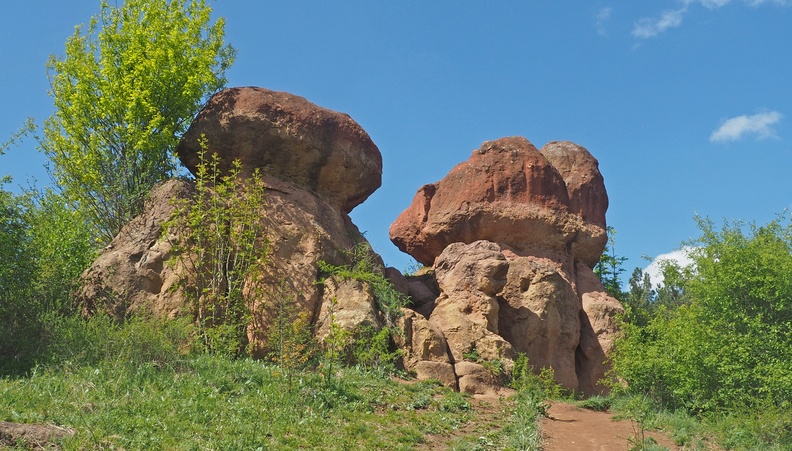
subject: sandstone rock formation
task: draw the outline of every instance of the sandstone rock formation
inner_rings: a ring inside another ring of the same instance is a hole
[[[398,271],[382,269],[398,290],[410,296],[412,303],[395,322],[402,332],[394,337],[403,354],[403,365],[420,379],[436,379],[449,386],[471,393],[496,392],[519,353],[525,353],[536,368],[553,367],[558,383],[587,394],[603,391],[598,382],[607,368],[604,363],[616,331],[614,317],[622,307],[607,294],[592,270],[604,247],[607,197],[596,159],[580,146],[565,142],[551,142],[540,151],[524,138],[513,137],[487,142],[439,182],[421,187],[412,204],[391,226],[391,238],[398,247],[433,269],[406,280]],[[246,177],[258,168],[267,187],[266,202],[258,209],[265,236],[259,244],[267,250],[264,270],[246,281],[264,290],[248,289],[250,316],[246,330],[254,355],[266,355],[269,330],[279,305],[284,303],[307,320],[319,341],[331,333],[331,321],[350,332],[363,325],[382,327],[385,322],[370,284],[320,273],[320,260],[333,265],[351,265],[353,258],[347,251],[365,240],[347,214],[381,185],[382,163],[380,152],[362,128],[348,116],[319,107],[300,97],[259,88],[232,88],[216,94],[196,118],[176,151],[188,169],[195,172],[202,146],[220,156],[220,169],[226,172],[237,158]],[[138,311],[169,319],[190,312],[183,284],[190,278],[174,248],[181,232],[165,225],[177,212],[174,200],[194,201],[195,185],[189,181],[171,180],[154,187],[142,213],[126,226],[84,274],[81,300],[85,314],[105,311],[121,319]],[[369,257],[381,268],[381,258],[372,253]]]
[[[247,334],[255,353],[263,355],[276,301],[285,299],[306,316],[321,338],[326,332],[329,299],[337,300],[333,313],[339,326],[351,330],[363,323],[382,326],[368,284],[328,277],[325,285],[316,283],[322,278],[317,262],[323,261],[333,265],[351,264],[350,258],[345,252],[365,239],[346,214],[380,185],[381,157],[378,150],[358,124],[345,115],[320,108],[299,97],[257,88],[238,88],[223,91],[212,98],[206,108],[200,113],[179,147],[179,154],[192,171],[196,162],[195,135],[204,134],[211,150],[218,153],[226,169],[233,158],[240,158],[244,168],[261,167],[266,188],[266,204],[260,206],[260,220],[266,236],[267,260],[263,275],[255,283],[266,288],[249,305],[252,315]],[[154,188],[142,213],[126,226],[83,275],[82,302],[86,315],[103,309],[119,318],[140,311],[171,318],[187,311],[186,298],[179,281],[186,279],[185,271],[172,250],[177,237],[164,224],[175,213],[174,199],[191,199],[195,188],[191,181],[170,180]],[[382,262],[375,254],[372,259]]]
[[[457,165],[442,181],[420,187],[412,203],[391,226],[391,239],[398,247],[426,265],[432,265],[440,293],[434,301],[425,301],[422,311],[432,328],[446,339],[460,390],[483,392],[498,380],[485,378],[470,356],[484,362],[498,362],[507,370],[519,352],[526,354],[534,368],[552,367],[558,384],[590,395],[605,390],[598,383],[607,368],[605,361],[615,335],[615,315],[623,310],[618,301],[608,296],[592,270],[604,248],[606,239],[605,220],[607,197],[597,161],[586,149],[569,142],[551,142],[540,151],[524,138],[514,137],[485,142],[467,161]]]
[[[290,181],[323,197],[347,214],[381,186],[382,166],[381,154],[367,133],[347,115],[319,107],[303,98],[292,94],[253,87],[226,89],[214,95],[194,120],[177,148],[177,152],[185,166],[194,173],[199,160],[198,154],[201,149],[200,138],[204,136],[206,150],[222,155],[221,167],[227,170],[234,159],[239,159],[244,170],[251,171],[257,168],[282,180]]]
[[[577,184],[574,191],[576,209],[585,208],[586,215],[602,222],[589,222],[573,208],[564,178],[557,168],[525,138],[512,137],[486,142],[472,154],[469,160],[454,167],[442,181],[421,187],[410,206],[393,223],[390,230],[391,239],[397,247],[425,265],[433,265],[435,259],[449,244],[457,242],[469,243],[481,239],[508,245],[521,252],[566,252],[569,247],[579,260],[591,266],[597,262],[607,239],[604,226],[604,212],[607,208],[607,199],[595,159],[582,148],[578,148],[584,156],[567,165],[571,172],[567,177]],[[580,183],[576,180],[584,170],[599,176],[590,182]],[[551,143],[551,150],[560,144]],[[526,236],[534,237],[526,241]]]

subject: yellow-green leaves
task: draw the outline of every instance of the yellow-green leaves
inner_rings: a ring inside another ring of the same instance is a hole
[[[174,216],[167,226],[179,238],[174,241],[174,251],[186,273],[182,281],[197,327],[199,343],[208,352],[238,356],[244,352],[247,341],[246,327],[250,319],[250,308],[253,298],[261,292],[260,275],[267,256],[267,243],[261,218],[261,213],[265,200],[265,186],[258,171],[254,171],[249,178],[242,178],[241,164],[237,159],[228,174],[219,171],[219,157],[216,153],[208,156],[202,140],[202,150],[199,154],[200,161],[197,167],[195,194],[191,200],[178,203]]]
[[[153,185],[173,175],[177,165],[173,149],[208,96],[222,88],[226,81],[224,73],[234,59],[234,49],[224,44],[224,20],[210,21],[211,9],[204,0],[128,0],[118,7],[102,1],[100,14],[91,18],[87,27],[77,26],[73,35],[66,41],[65,56],[51,58],[47,65],[56,113],[44,123],[41,147],[52,160],[54,177],[67,194],[87,212],[104,240],[111,240],[122,226],[140,211],[144,197]]]

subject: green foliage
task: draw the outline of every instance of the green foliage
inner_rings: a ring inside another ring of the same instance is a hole
[[[334,297],[330,302],[327,314],[328,316],[327,321],[329,325],[329,333],[324,337],[323,344],[324,349],[320,361],[319,369],[324,374],[325,382],[329,384],[332,380],[335,374],[334,369],[344,361],[345,351],[351,340],[351,333],[343,328],[336,322],[335,315],[335,309],[337,305],[337,301]]]
[[[160,449],[365,449],[406,450],[418,447],[429,433],[444,437],[460,430],[476,418],[469,397],[433,383],[400,384],[388,378],[354,369],[344,369],[332,385],[325,384],[321,375],[312,372],[298,373],[291,391],[280,368],[250,359],[230,359],[220,356],[198,355],[169,357],[165,361],[140,359],[124,363],[114,357],[90,366],[73,364],[38,368],[28,378],[0,379],[0,420],[61,425],[75,430],[75,435],[61,443],[63,449],[116,449],[137,450]],[[111,338],[128,334],[123,328],[134,327],[141,334],[153,338],[154,331],[144,332],[142,323],[120,325],[109,322]],[[421,400],[429,400],[421,409],[411,408]],[[135,348],[126,341],[117,345]]]
[[[466,352],[462,352],[464,353],[462,355],[464,360],[467,360],[473,362],[479,362],[480,359],[481,361],[481,357],[477,350],[477,349],[474,345],[471,349]]]
[[[530,391],[523,390],[518,393],[514,400],[515,406],[503,432],[506,437],[505,449],[522,450],[530,451],[533,450],[541,450],[543,439],[540,424],[541,419],[546,413],[548,407],[543,398],[538,396]]]
[[[618,299],[622,299],[623,295],[620,278],[624,270],[623,265],[627,258],[617,256],[615,252],[615,236],[616,232],[615,228],[608,226],[607,231],[608,241],[605,249],[594,269],[595,273],[600,279],[607,292]]]
[[[646,326],[658,306],[656,302],[656,291],[653,289],[649,274],[644,273],[640,268],[635,268],[628,282],[630,290],[622,297],[622,303],[625,309],[625,314],[623,319],[630,324],[640,326]]]
[[[333,362],[344,362],[393,373],[396,369],[396,362],[401,354],[399,350],[394,350],[392,338],[393,334],[402,333],[395,326],[395,319],[401,315],[401,308],[407,305],[410,299],[396,290],[383,274],[381,269],[374,259],[374,254],[367,242],[361,242],[344,253],[352,263],[348,265],[332,265],[323,261],[317,262],[322,273],[340,278],[341,280],[352,279],[367,283],[372,289],[377,306],[385,319],[386,327],[380,330],[365,325],[352,333],[344,330],[334,321],[335,299],[329,311],[331,331],[324,341],[325,351],[323,366],[325,374],[329,377]]]
[[[631,445],[630,451],[640,451],[658,449],[656,441],[652,438],[646,435],[647,425],[653,413],[651,402],[645,397],[634,396],[629,398],[625,404],[621,406],[622,412],[626,413],[630,418],[633,430],[633,434],[628,437],[628,441]]]
[[[62,196],[50,190],[42,192],[32,191],[19,195],[0,189],[0,358],[0,374],[11,374],[28,371],[46,352],[47,346],[57,340],[53,335],[53,330],[62,317],[73,314],[74,308],[72,297],[79,276],[92,260],[95,254],[90,230],[80,211],[72,209]]]
[[[36,270],[34,288],[40,301],[47,303],[45,310],[68,314],[73,310],[72,297],[77,287],[78,277],[93,261],[97,254],[95,235],[83,211],[73,207],[63,195],[51,189],[29,193],[30,204],[26,214],[26,220],[29,225],[28,234],[30,241],[30,250],[36,261]]]
[[[391,283],[387,280],[374,260],[374,254],[369,244],[364,241],[359,243],[344,254],[352,261],[352,265],[332,265],[322,261],[318,262],[319,268],[323,273],[336,276],[342,279],[353,279],[368,283],[372,287],[378,308],[385,318],[386,324],[389,328],[393,327],[396,318],[401,315],[400,309],[409,304],[409,298],[396,290]]]
[[[39,143],[53,163],[53,176],[71,199],[79,203],[99,232],[101,239],[108,241],[142,208],[143,200],[154,184],[172,176],[176,168],[174,148],[207,97],[225,85],[224,72],[234,60],[234,50],[223,44],[224,20],[210,21],[211,9],[204,0],[126,0],[117,8],[103,0],[100,14],[91,19],[86,29],[80,25],[67,41],[64,58],[52,57],[47,65],[56,114],[45,121]]]
[[[485,369],[495,376],[502,376],[505,372],[503,362],[500,358],[488,359],[483,359],[474,344],[467,352],[462,352],[463,359],[480,364]]]
[[[13,133],[6,142],[0,144],[0,155],[5,155],[6,150],[19,144],[25,137],[34,132],[36,128],[34,120],[32,118],[28,118],[25,123],[18,131]]]
[[[142,365],[167,366],[177,366],[184,357],[184,349],[189,348],[193,333],[191,321],[182,319],[164,321],[140,316],[132,318],[122,324],[107,315],[99,314],[87,319],[75,315],[62,317],[54,323],[52,334],[58,339],[49,346],[46,363],[54,367],[62,366],[66,368],[73,369],[89,366],[109,367],[126,366],[136,368]]]
[[[591,410],[598,411],[602,412],[607,411],[611,408],[612,398],[609,396],[596,395],[580,401],[576,404],[580,407]]]
[[[299,313],[291,297],[284,293],[283,285],[279,291],[279,295],[275,299],[273,307],[274,317],[268,331],[267,345],[270,350],[268,357],[281,368],[285,371],[289,382],[289,389],[291,391],[294,373],[305,366],[313,353],[315,345],[311,332],[310,322],[306,312]]]
[[[249,322],[251,300],[262,288],[258,283],[260,272],[266,262],[267,246],[260,214],[265,198],[265,186],[257,171],[243,180],[241,174],[241,164],[236,160],[228,174],[221,174],[218,168],[219,157],[216,153],[207,159],[205,148],[199,155],[194,198],[178,204],[173,217],[166,225],[178,239],[173,246],[187,274],[182,281],[198,328],[199,344],[209,352],[238,356],[244,352],[247,344],[246,326]]]
[[[30,332],[31,316],[36,314],[25,304],[32,294],[31,286],[33,274],[35,270],[35,261],[30,252],[30,239],[27,233],[27,225],[23,208],[19,204],[18,197],[0,188],[0,374],[13,371],[19,366],[25,366],[25,342],[19,338]],[[8,182],[6,177],[2,182]]]
[[[786,406],[792,397],[792,225],[787,215],[761,227],[740,222],[727,223],[719,230],[708,220],[698,220],[703,235],[692,244],[698,245],[691,254],[694,266],[680,273],[671,282],[679,296],[657,307],[649,319],[623,324],[623,337],[617,343],[613,357],[615,374],[627,384],[625,389],[620,382],[616,387],[630,393],[645,394],[659,404],[673,409],[680,408],[696,413]]]
[[[514,363],[511,374],[511,387],[521,392],[526,392],[533,393],[535,397],[542,399],[559,399],[565,396],[565,390],[555,381],[554,370],[549,367],[544,367],[536,374],[528,358],[524,353],[520,353]]]
[[[354,332],[353,351],[353,363],[357,364],[370,369],[387,373],[392,373],[396,372],[396,364],[402,353],[401,349],[392,350],[391,335],[391,331],[386,328],[377,330],[369,325],[365,325]]]

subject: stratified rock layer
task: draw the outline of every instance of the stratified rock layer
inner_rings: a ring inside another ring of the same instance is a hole
[[[205,139],[204,146],[207,152],[221,154],[221,169],[228,170],[235,159],[239,159],[245,172],[259,169],[280,179],[292,182],[323,197],[347,214],[381,186],[382,166],[381,154],[367,133],[347,115],[320,107],[299,96],[255,87],[243,87],[223,90],[213,96],[192,123],[176,151],[187,168],[194,173],[199,161],[202,135]]]

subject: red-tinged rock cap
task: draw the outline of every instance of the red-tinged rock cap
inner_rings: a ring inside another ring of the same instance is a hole
[[[183,164],[195,174],[200,148],[199,139],[205,135],[208,153],[218,153],[221,158],[221,171],[228,171],[234,159],[240,159],[244,172],[250,172],[257,168],[276,177],[295,183],[320,195],[347,213],[362,202],[381,186],[382,160],[380,152],[364,129],[348,115],[320,107],[299,96],[255,87],[228,88],[212,96],[188,129],[176,150]]]
[[[559,172],[563,178],[566,185],[570,201],[570,211],[581,216],[584,221],[606,228],[606,213],[608,206],[608,198],[603,179],[598,167],[598,161],[583,147],[568,141],[554,141],[547,144],[540,151]]]
[[[456,242],[471,243],[478,240],[486,240],[529,252],[574,252],[579,260],[591,265],[596,264],[605,242],[604,214],[590,205],[602,205],[579,193],[588,193],[595,197],[597,192],[583,182],[596,178],[590,170],[580,183],[575,172],[580,167],[589,168],[585,155],[591,156],[586,150],[569,152],[569,158],[558,157],[565,154],[551,146],[549,159],[526,139],[521,137],[507,137],[483,143],[468,160],[456,166],[439,182],[421,187],[409,207],[395,220],[390,229],[391,240],[397,247],[425,265],[432,265],[435,259],[448,245]],[[571,193],[576,197],[571,200],[564,174],[575,188]],[[597,161],[591,157],[595,171]],[[561,170],[554,165],[560,161]]]

